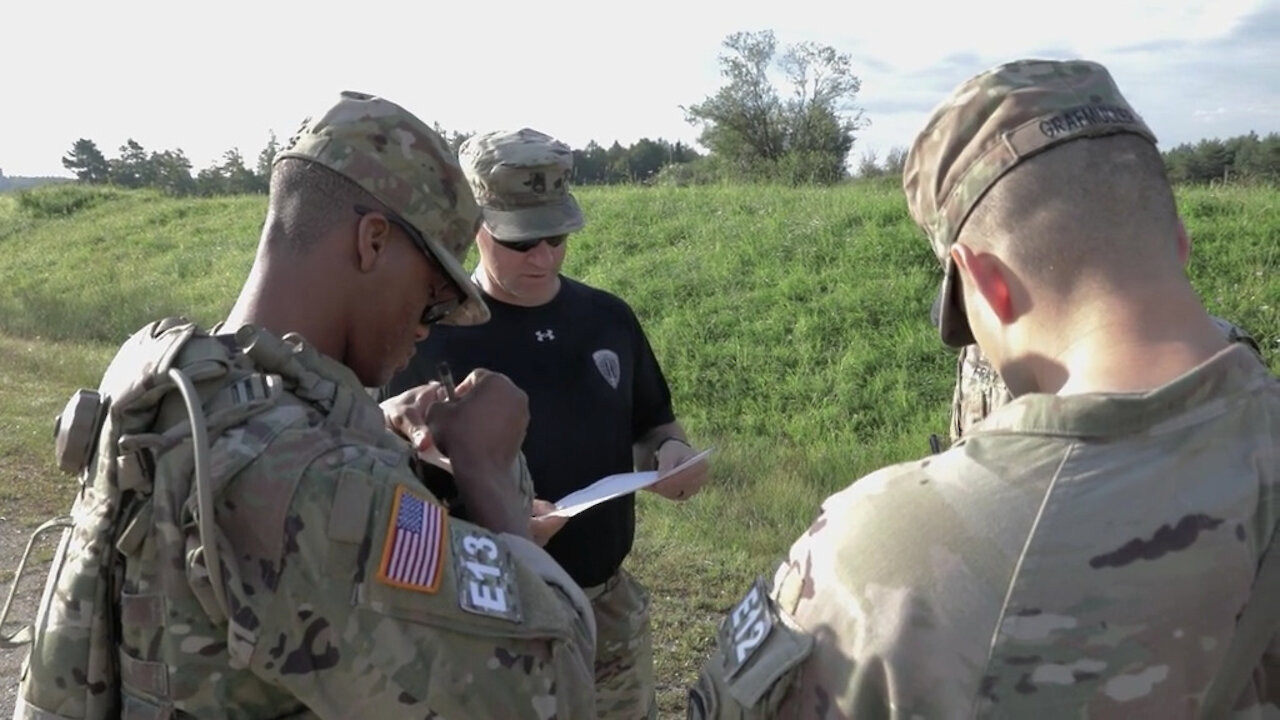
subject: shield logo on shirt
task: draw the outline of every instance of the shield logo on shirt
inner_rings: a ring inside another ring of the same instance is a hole
[[[594,352],[592,356],[597,368],[606,381],[616,390],[620,380],[620,364],[617,354],[611,350],[606,349],[602,349]]]

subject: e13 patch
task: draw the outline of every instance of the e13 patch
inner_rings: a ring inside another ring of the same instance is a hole
[[[509,551],[490,534],[477,528],[470,528],[454,524],[452,528],[453,561],[461,610],[475,614],[494,617],[518,623],[522,618],[517,586],[517,579]]]

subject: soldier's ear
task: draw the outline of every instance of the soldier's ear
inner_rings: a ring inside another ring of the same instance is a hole
[[[389,221],[380,213],[372,212],[360,216],[356,225],[355,248],[356,261],[361,272],[371,272],[376,266],[378,261],[388,248],[391,238],[392,227]]]
[[[961,276],[962,284],[965,288],[972,288],[972,293],[967,293],[966,304],[971,302],[970,297],[979,296],[995,317],[1003,324],[1012,323],[1016,318],[1017,313],[1014,305],[1010,279],[1007,275],[1007,267],[993,254],[976,252],[963,243],[957,242],[951,246],[951,255]]]

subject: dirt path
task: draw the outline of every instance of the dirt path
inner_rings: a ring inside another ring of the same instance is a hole
[[[32,529],[13,521],[0,510],[0,609],[8,596],[13,578]],[[1,630],[8,633],[33,620],[49,564],[47,560],[37,563],[30,560],[5,626]],[[12,718],[21,667],[27,653],[27,646],[12,650],[0,650],[0,718]],[[43,536],[32,556],[47,558],[51,555],[59,535],[56,531]]]

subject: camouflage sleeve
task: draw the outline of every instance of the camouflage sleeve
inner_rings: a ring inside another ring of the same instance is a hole
[[[889,699],[886,677],[873,644],[857,648],[846,642],[859,634],[855,627],[864,621],[855,592],[844,584],[860,573],[850,566],[845,573],[835,572],[826,561],[839,552],[834,546],[844,540],[834,528],[847,520],[841,514],[850,497],[880,481],[874,476],[855,482],[849,489],[826,500],[817,521],[790,547],[786,561],[776,569],[771,590],[759,578],[723,620],[718,630],[716,647],[688,696],[688,717],[728,719],[845,717],[852,703],[863,711],[853,717],[885,717]],[[843,622],[832,622],[832,614],[843,614]]]
[[[810,654],[814,640],[777,603],[761,578],[757,580],[742,599],[734,605],[719,626],[714,651],[703,667],[695,684],[687,694],[687,717],[691,719],[752,720],[778,717],[780,703],[790,692],[800,665]]]
[[[388,465],[370,451],[348,447],[314,461],[298,481],[278,482],[259,472],[238,500],[231,530],[244,587],[228,587],[237,626],[249,629],[248,667],[261,677],[289,692],[322,717],[585,717],[593,711],[594,620],[585,596],[552,559],[533,543],[449,517],[404,465]]]
[[[887,468],[862,478],[826,500],[816,521],[792,544],[785,562],[776,570],[768,604],[759,601],[763,586],[758,584],[730,612],[719,632],[717,646],[689,695],[690,718],[839,718],[946,717],[971,704],[979,689],[972,668],[982,667],[1003,585],[986,583],[981,576],[991,561],[971,550],[980,543],[921,468],[923,463],[944,461],[937,455],[929,460]]]

